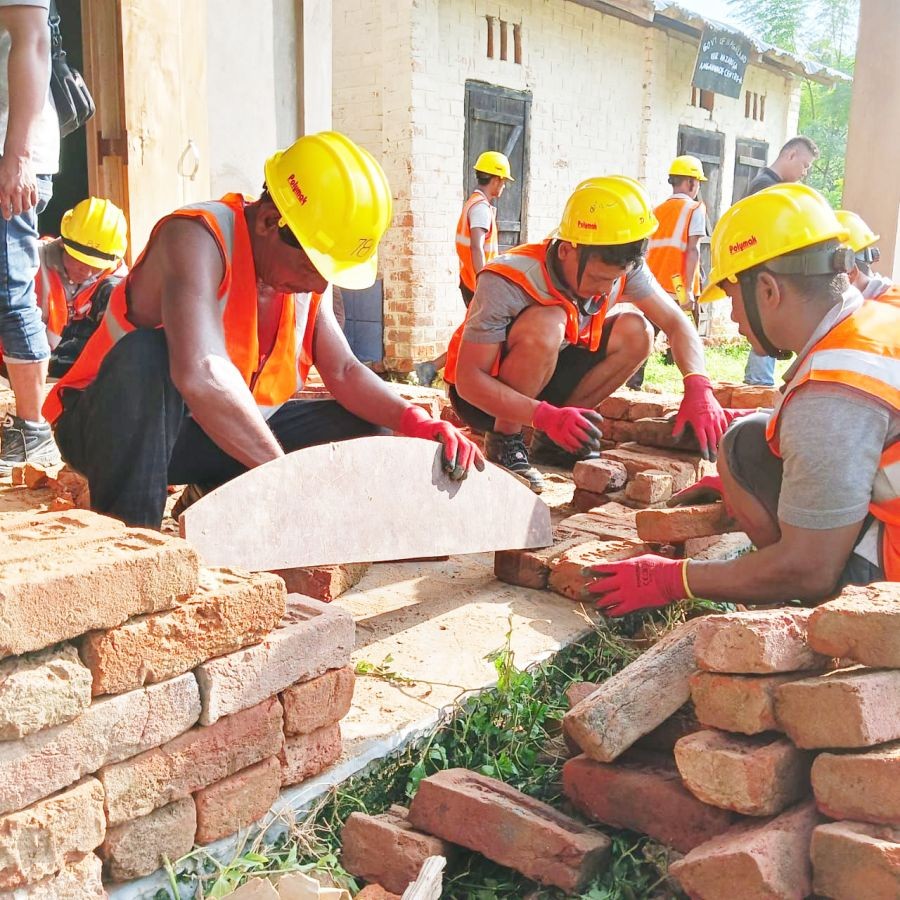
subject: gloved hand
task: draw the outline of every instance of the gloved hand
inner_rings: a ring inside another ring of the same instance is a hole
[[[408,406],[401,417],[399,431],[402,435],[437,441],[443,444],[442,468],[452,480],[459,481],[465,479],[473,465],[479,472],[485,469],[485,460],[479,448],[456,428],[448,422],[431,418],[422,408],[415,406]]]
[[[618,562],[597,565],[586,568],[585,574],[601,576],[586,587],[589,594],[599,596],[595,605],[607,615],[618,616],[644,609],[662,607],[674,601],[685,599],[691,596],[685,582],[685,571],[688,560],[673,560],[649,554]]]
[[[735,420],[759,412],[760,410],[756,408],[750,409],[737,409],[723,408],[722,411],[726,419],[727,425],[729,425]]]
[[[697,438],[702,456],[706,459],[715,459],[718,443],[727,425],[725,413],[713,394],[711,382],[707,376],[699,373],[691,373],[684,378],[684,396],[676,417],[673,436],[677,438],[683,433],[687,424],[691,425]]]
[[[706,475],[694,484],[675,493],[666,503],[666,507],[671,507],[716,502],[724,498],[722,481],[720,475]]]
[[[547,434],[549,438],[569,452],[576,452],[584,448],[599,449],[599,442],[602,434],[598,426],[603,422],[602,416],[593,410],[574,407],[565,407],[559,408],[545,402],[541,402],[534,414],[532,425]]]

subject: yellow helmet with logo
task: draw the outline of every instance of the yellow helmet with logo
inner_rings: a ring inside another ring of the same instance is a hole
[[[643,240],[653,234],[658,226],[647,192],[639,182],[627,176],[615,175],[589,178],[581,182],[570,196],[565,206],[560,224],[553,236],[577,246],[619,245]]]
[[[323,132],[302,137],[285,150],[275,153],[265,164],[266,187],[281,216],[281,225],[287,225],[317,270],[324,278],[340,287],[352,289],[370,287],[377,275],[377,246],[391,220],[392,208],[390,188],[384,171],[371,154],[344,135],[336,132]]]
[[[707,287],[700,296],[701,303],[721,299],[726,295],[719,285],[725,281],[736,283],[740,273],[795,251],[833,239],[845,243],[849,232],[840,222],[825,198],[814,189],[801,183],[780,183],[772,186],[737,202],[720,217],[711,237],[711,267]]]
[[[837,210],[836,215],[841,224],[847,229],[849,236],[847,243],[855,253],[859,253],[879,240],[879,235],[875,234],[862,218],[854,212],[847,210]]]
[[[124,256],[127,249],[127,223],[123,212],[108,199],[91,197],[82,201],[63,215],[60,230],[64,248],[68,254],[79,261],[95,268],[106,269],[116,266]]]
[[[680,155],[674,159],[670,166],[668,175],[671,175],[694,178],[700,181],[706,181],[707,179],[703,171],[702,164],[698,158],[691,155]]]
[[[498,151],[484,151],[479,156],[474,166],[475,172],[483,172],[491,175],[498,176],[508,181],[514,181],[511,172],[510,162],[506,155]]]

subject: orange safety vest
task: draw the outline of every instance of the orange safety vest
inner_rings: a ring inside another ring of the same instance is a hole
[[[868,301],[832,329],[810,350],[775,406],[767,427],[766,437],[772,451],[779,457],[778,423],[781,412],[795,390],[810,381],[842,384],[877,398],[890,406],[895,415],[900,414],[900,316],[894,303]],[[869,511],[883,526],[882,560],[886,578],[891,581],[900,581],[900,440],[884,448],[873,485]]]
[[[664,290],[671,294],[676,293],[672,277],[679,274],[685,287],[690,286],[695,297],[700,293],[699,264],[693,273],[687,273],[687,253],[689,237],[689,229],[693,213],[703,205],[702,201],[673,196],[655,208],[654,212],[659,222],[659,227],[650,239],[646,256],[646,263],[657,280]]]
[[[496,211],[485,195],[480,190],[475,190],[464,205],[456,228],[456,249],[459,259],[460,279],[473,293],[476,285],[476,275],[471,254],[471,230],[469,220],[469,211],[478,204],[485,203],[489,207],[491,214],[491,225],[484,242],[484,256],[486,264],[498,256],[498,235],[496,221]]]
[[[608,309],[619,297],[624,287],[625,278],[618,279],[610,294],[590,298],[592,302],[602,301],[598,311],[592,315],[585,328],[581,328],[578,306],[573,301],[554,287],[547,268],[546,258],[551,238],[537,244],[526,244],[509,249],[482,270],[502,276],[516,285],[534,301],[545,306],[561,306],[566,314],[565,339],[569,344],[587,346],[593,353],[599,348],[603,325]],[[467,310],[466,319],[453,335],[448,348],[444,379],[451,384],[455,384],[459,351],[468,317],[473,308],[471,304]],[[500,365],[500,349],[493,364],[491,374],[497,376]]]
[[[900,285],[896,284],[890,284],[878,295],[872,299],[881,302],[885,302],[900,307]]]
[[[258,340],[257,280],[249,232],[244,214],[246,200],[241,194],[229,193],[218,201],[203,202],[181,208],[158,222],[134,268],[138,268],[162,224],[176,217],[196,218],[204,223],[216,241],[225,262],[225,271],[218,289],[219,308],[227,352],[231,361],[239,371],[264,415],[269,415],[303,386],[313,361],[313,337],[321,296],[317,294],[297,294],[285,299],[273,347],[268,355],[261,355]],[[43,407],[44,417],[53,424],[62,412],[60,390],[83,389],[94,380],[105,355],[117,341],[137,328],[127,319],[127,295],[130,276],[114,288],[101,323],[70,370],[51,390]]]

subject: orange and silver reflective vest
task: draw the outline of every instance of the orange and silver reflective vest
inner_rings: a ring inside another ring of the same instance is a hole
[[[456,250],[459,258],[460,278],[469,290],[474,292],[476,284],[476,275],[471,254],[471,230],[469,220],[469,213],[474,206],[483,203],[488,206],[491,216],[491,225],[484,241],[484,257],[486,264],[498,256],[498,235],[496,221],[496,211],[485,195],[480,190],[475,190],[464,205],[457,225],[456,236]]]
[[[879,399],[893,410],[894,415],[900,415],[900,311],[894,303],[867,301],[853,313],[835,326],[810,350],[775,406],[767,427],[766,437],[772,451],[779,456],[778,422],[782,411],[796,389],[811,381],[844,385]],[[882,564],[887,580],[900,582],[900,440],[884,448],[873,485],[869,512],[883,525]]]
[[[227,352],[231,361],[239,371],[264,415],[269,415],[303,386],[313,361],[312,349],[316,318],[321,299],[319,294],[299,294],[285,297],[273,346],[269,355],[261,354],[258,339],[257,281],[249,232],[244,214],[245,197],[232,192],[220,200],[194,204],[181,208],[158,222],[133,270],[137,269],[162,224],[176,217],[196,218],[204,222],[220,248],[225,264],[225,271],[218,289],[219,308]],[[43,407],[44,417],[53,424],[62,412],[60,391],[85,388],[94,380],[105,355],[117,341],[136,328],[127,318],[127,294],[130,276],[114,288],[101,323],[68,373],[53,387]]]
[[[555,288],[547,268],[547,253],[552,240],[548,239],[538,244],[526,244],[509,249],[486,266],[483,270],[503,277],[515,284],[534,301],[545,306],[561,306],[566,314],[565,340],[570,344],[584,346],[594,352],[599,348],[604,320],[610,307],[620,295],[625,283],[625,278],[617,280],[610,294],[590,298],[590,302],[600,304],[597,312],[592,315],[585,327],[581,327],[579,310],[575,302]],[[448,348],[444,379],[451,384],[456,384],[456,373],[459,351],[466,323],[465,319],[452,337]],[[500,363],[500,349],[491,371],[492,375],[498,375]],[[473,308],[471,304],[467,310],[466,321]]]
[[[680,275],[683,285],[690,286],[695,297],[700,293],[699,264],[693,273],[687,273],[687,254],[689,238],[689,229],[693,213],[703,205],[702,201],[684,197],[672,196],[655,208],[654,212],[659,222],[659,227],[650,239],[646,256],[646,264],[664,290],[671,294],[676,294],[673,276]]]

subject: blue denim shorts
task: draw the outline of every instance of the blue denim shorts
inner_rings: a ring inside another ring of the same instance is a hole
[[[50,176],[38,176],[38,206],[9,220],[0,217],[0,341],[2,345],[4,361],[11,364],[35,362],[50,358],[50,349],[40,311],[37,306],[34,282],[39,263],[38,252],[39,239],[37,217],[44,209],[52,196],[52,180]]]

